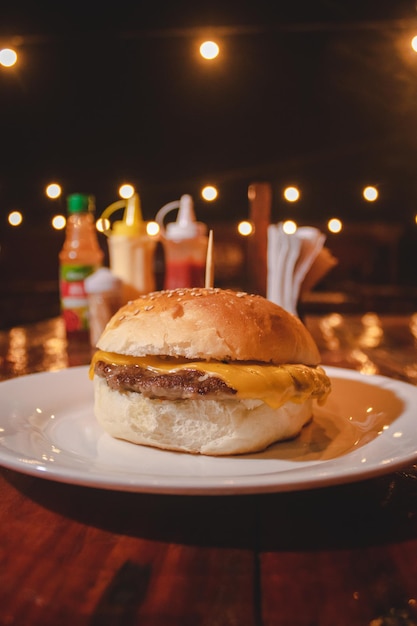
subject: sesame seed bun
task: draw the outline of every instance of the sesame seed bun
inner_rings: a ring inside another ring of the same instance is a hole
[[[320,362],[319,351],[309,332],[299,319],[275,304],[259,296],[230,290],[194,288],[155,292],[143,296],[122,307],[110,320],[97,344],[98,349],[125,355],[138,356],[153,355],[183,357],[187,359],[249,361],[277,364],[288,363],[301,363],[314,366]]]

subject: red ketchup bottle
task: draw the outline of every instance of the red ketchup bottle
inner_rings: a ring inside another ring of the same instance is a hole
[[[163,206],[156,216],[156,220],[159,224],[161,229],[161,239],[164,250],[165,262],[164,289],[170,289],[196,287],[204,287],[205,281],[205,270],[208,240],[206,225],[196,221],[192,197],[186,193],[180,199]],[[170,222],[164,227],[164,219],[167,214],[174,209],[178,209],[176,222]]]

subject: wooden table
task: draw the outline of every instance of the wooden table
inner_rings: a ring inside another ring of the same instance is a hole
[[[397,472],[351,484],[275,494],[220,496],[180,496],[116,492],[61,483],[0,469],[0,625],[39,626],[87,625],[218,626],[317,626],[393,626],[417,624],[417,465]],[[305,320],[320,346],[324,363],[384,374],[416,384],[417,380],[417,317],[350,316],[334,314]],[[88,363],[92,352],[87,342],[68,345],[60,318],[22,327],[0,332],[0,379]]]

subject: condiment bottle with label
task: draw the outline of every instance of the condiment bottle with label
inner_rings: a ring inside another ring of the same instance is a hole
[[[207,231],[207,226],[201,222],[196,221],[192,197],[185,193],[179,200],[164,205],[157,213],[156,220],[160,227],[162,244],[164,249],[165,265],[164,288],[169,289],[192,287],[204,287],[205,281],[205,270],[208,240]],[[164,219],[167,214],[174,209],[178,209],[176,221],[164,225]]]
[[[101,217],[105,223],[116,210],[124,209],[123,219],[114,222],[109,228],[104,231],[108,238],[110,268],[114,275],[122,280],[122,298],[124,302],[134,299],[143,294],[149,293],[155,289],[154,262],[154,253],[158,237],[147,234],[147,223],[143,220],[139,196],[136,192],[131,198],[114,202],[106,208]]]
[[[61,309],[67,333],[72,336],[88,336],[89,330],[88,301],[85,289],[85,279],[102,265],[104,254],[99,244],[94,216],[95,206],[95,197],[87,194],[76,193],[67,197],[67,210],[68,214],[64,244],[59,254],[59,265]]]

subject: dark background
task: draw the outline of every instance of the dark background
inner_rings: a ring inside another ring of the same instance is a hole
[[[118,183],[128,180],[139,186],[146,214],[154,215],[160,205],[187,192],[194,194],[205,181],[220,186],[219,213],[245,214],[247,184],[256,179],[270,180],[278,193],[288,182],[298,184],[304,192],[299,211],[307,219],[336,214],[357,219],[370,216],[397,217],[399,210],[406,221],[416,213],[417,99],[417,54],[411,50],[410,41],[417,28],[415,4],[410,1],[323,0],[303,2],[128,2],[101,3],[61,2],[3,5],[0,23],[0,44],[18,43],[19,63],[13,70],[0,69],[1,144],[0,199],[1,215],[16,207],[38,213],[51,205],[44,197],[44,186],[52,180],[60,181],[66,193],[85,189],[96,194],[100,208],[117,198]],[[206,36],[220,40],[221,56],[212,63],[199,59],[198,44]],[[361,188],[366,184],[379,185],[380,199],[376,208],[360,201]]]
[[[118,185],[128,180],[138,188],[145,218],[152,219],[161,206],[187,192],[194,196],[198,218],[210,223],[234,222],[248,216],[247,186],[254,181],[269,181],[273,191],[272,218],[277,221],[291,216],[301,224],[314,224],[324,228],[328,217],[339,216],[348,224],[394,224],[400,231],[396,251],[399,270],[389,280],[416,285],[417,141],[417,55],[409,45],[417,30],[416,4],[410,0],[349,0],[221,2],[120,2],[109,3],[72,2],[14,3],[2,6],[0,18],[0,46],[16,46],[20,61],[12,70],[0,69],[0,280],[5,281],[17,267],[20,278],[31,273],[15,260],[16,249],[24,249],[31,232],[43,244],[39,265],[53,266],[62,234],[54,234],[54,245],[47,244],[50,218],[57,210],[65,210],[65,195],[82,190],[96,195],[98,213],[117,198]],[[221,46],[221,56],[213,62],[202,61],[198,53],[199,43],[206,38],[215,38]],[[12,241],[6,215],[14,208],[23,211],[26,220]],[[197,194],[204,183],[217,184],[220,196],[214,204],[204,203]],[[303,193],[298,205],[288,205],[281,197],[286,184],[297,184]],[[63,201],[51,201],[44,196],[45,185],[54,180],[63,186]],[[361,196],[363,186],[376,185],[381,196],[375,204],[366,203]],[[386,253],[376,249],[374,258]]]

